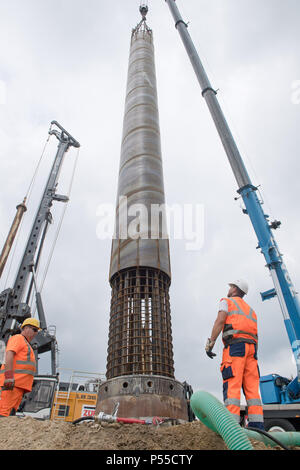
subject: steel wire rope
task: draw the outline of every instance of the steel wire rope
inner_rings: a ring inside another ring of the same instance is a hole
[[[40,286],[39,290],[40,294],[43,288],[50,264],[54,251],[58,238],[60,231],[65,215],[69,200],[65,203],[55,235],[54,240],[52,244],[44,272]],[[68,199],[69,198],[72,188],[75,176],[75,172],[77,167],[78,159],[80,150],[78,147],[73,168],[70,182],[67,194]],[[36,311],[36,303],[34,309],[34,315]],[[31,306],[32,306],[33,299],[32,297]]]
[[[39,168],[43,158],[48,144],[51,137],[51,135],[48,135],[40,158],[37,165],[34,173],[28,188],[26,195],[26,199],[30,199],[32,190],[34,185]]]
[[[31,180],[26,193],[25,195],[24,202],[28,203],[30,200],[32,192],[36,179],[40,166],[45,154],[49,141],[51,137],[49,134],[44,145],[42,152],[35,169]],[[4,286],[4,290],[6,289],[9,277],[11,272],[12,266],[14,259],[20,236],[22,229],[24,219],[24,215],[21,221],[17,235],[15,241],[14,246],[11,257],[5,282]]]

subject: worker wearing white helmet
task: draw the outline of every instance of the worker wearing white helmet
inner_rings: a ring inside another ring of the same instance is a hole
[[[0,417],[14,415],[18,409],[23,397],[24,393],[31,391],[36,367],[36,361],[34,352],[30,344],[37,334],[40,329],[40,321],[34,318],[26,318],[21,326],[21,333],[10,337],[7,344],[5,356],[5,364],[2,364],[0,372],[0,385],[1,389],[0,408]]]
[[[244,301],[243,297],[247,294],[249,289],[246,281],[239,279],[229,283],[229,290],[226,298],[222,298],[219,305],[219,311],[205,349],[208,356],[213,359],[216,355],[212,350],[219,335],[222,330],[222,338],[224,345],[221,367],[221,371],[223,380],[223,396],[225,405],[239,423],[240,421],[240,398],[241,388],[243,388],[247,403],[249,426],[257,428],[264,429],[263,410],[259,390],[259,373],[257,359],[257,345],[258,341],[257,326],[257,316],[253,309]]]

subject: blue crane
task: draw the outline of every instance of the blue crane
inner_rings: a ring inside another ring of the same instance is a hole
[[[297,376],[293,381],[274,374],[260,378],[260,385],[263,403],[289,403],[300,402],[300,308],[297,295],[272,232],[280,226],[280,221],[270,222],[269,216],[265,214],[258,196],[258,188],[251,181],[238,148],[232,134],[217,98],[217,91],[212,87],[189,33],[188,26],[182,19],[175,0],[166,0],[175,22],[175,26],[180,35],[195,72],[201,88],[202,95],[206,102],[220,137],[238,185],[238,192],[242,198],[245,205],[243,212],[249,216],[258,240],[258,245],[265,259],[273,281],[274,287],[261,295],[263,301],[277,296],[283,316],[286,329],[297,366]]]

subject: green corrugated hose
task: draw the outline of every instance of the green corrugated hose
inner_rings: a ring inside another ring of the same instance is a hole
[[[278,445],[266,436],[254,431],[245,429],[240,426],[232,415],[223,404],[219,400],[209,393],[205,391],[198,391],[193,394],[190,401],[191,408],[196,416],[209,428],[221,436],[229,450],[254,450],[249,438],[262,442],[273,447]],[[280,442],[287,446],[300,446],[300,432],[272,432],[271,435]]]
[[[227,447],[231,450],[253,450],[253,447],[244,430],[237,422],[233,416],[221,402],[209,393],[204,391],[198,391],[193,394],[190,400],[191,407],[195,415],[209,428],[220,435],[223,439]]]
[[[270,432],[271,437],[272,436],[281,443],[287,447],[300,446],[300,432],[278,432]],[[261,442],[272,447],[276,446],[277,444],[266,436],[258,433],[252,430],[244,429],[248,437]]]

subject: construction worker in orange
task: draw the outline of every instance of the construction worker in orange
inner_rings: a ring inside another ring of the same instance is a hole
[[[36,369],[36,362],[34,352],[30,344],[37,334],[40,329],[40,324],[38,320],[34,318],[27,318],[21,326],[21,333],[10,337],[8,341],[5,353],[5,364],[2,364],[0,372],[0,391],[1,395],[0,402],[0,416],[5,417],[14,415],[18,409],[23,397],[24,393],[31,391]]]
[[[221,367],[221,372],[223,380],[223,393],[224,403],[228,410],[231,412],[238,422],[240,422],[240,401],[241,389],[243,389],[247,404],[248,410],[248,426],[264,430],[263,410],[259,390],[259,372],[257,358],[258,335],[257,330],[257,317],[255,311],[242,299],[248,292],[248,284],[242,280],[237,280],[229,284],[230,287],[226,298],[221,299],[217,318],[214,323],[210,338],[207,341],[205,350],[207,355],[213,359],[216,355],[212,351],[216,341],[222,330],[222,338],[224,345]]]

